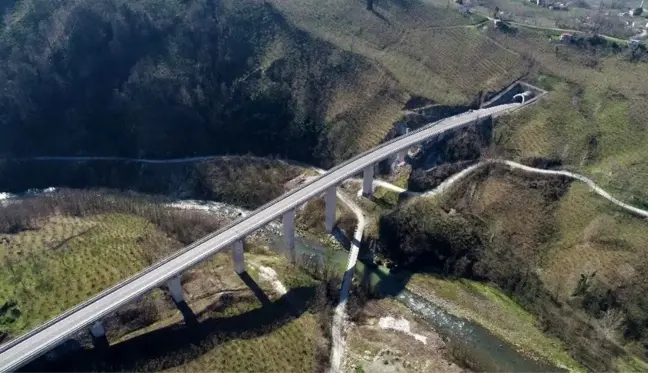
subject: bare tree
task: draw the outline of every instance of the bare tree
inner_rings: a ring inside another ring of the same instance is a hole
[[[592,32],[595,34],[599,34],[603,26],[605,20],[604,19],[604,5],[603,0],[601,0],[597,8],[593,17],[592,18],[593,25],[592,26]]]
[[[619,333],[625,321],[625,315],[623,311],[616,308],[612,309],[608,309],[603,316],[599,321],[602,330],[604,335],[609,339],[614,341],[619,335]]]

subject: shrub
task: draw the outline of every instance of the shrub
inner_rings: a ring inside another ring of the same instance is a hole
[[[414,269],[429,268],[448,274],[465,275],[471,273],[471,267],[482,247],[481,230],[481,224],[463,217],[446,213],[437,206],[435,202],[419,200],[389,214],[381,218],[379,224],[381,241],[384,253],[398,265]]]

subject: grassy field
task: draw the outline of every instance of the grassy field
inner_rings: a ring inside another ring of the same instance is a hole
[[[443,196],[431,199],[414,199],[382,217],[377,227],[368,226],[367,238],[373,240],[380,236],[379,253],[399,265],[414,270],[421,270],[494,283],[496,287],[469,281],[453,281],[416,275],[409,285],[418,293],[430,292],[455,313],[475,320],[523,351],[552,361],[571,370],[622,369],[645,370],[643,341],[645,337],[644,321],[647,317],[644,296],[648,231],[645,220],[630,215],[593,193],[583,184],[560,178],[538,178],[494,167],[475,173]]]
[[[305,314],[268,334],[250,339],[228,341],[207,352],[191,362],[165,371],[172,372],[194,372],[201,371],[224,372],[314,372],[320,369],[315,358],[317,339],[321,333],[319,327],[316,316],[312,314]]]
[[[313,237],[320,241],[325,242],[331,241],[329,233],[325,229],[325,210],[326,208],[324,198],[318,198],[309,201],[305,204],[304,208],[297,211],[296,216],[296,220],[297,228],[302,235]],[[336,207],[336,214],[335,225],[346,232],[348,234],[352,234],[357,224],[356,218],[352,211],[343,203],[337,198]]]
[[[541,86],[550,90],[549,96],[533,107],[516,113],[499,121],[500,145],[503,157],[521,159],[532,156],[553,156],[562,159],[566,167],[588,175],[618,197],[631,203],[645,206],[648,196],[645,191],[648,184],[648,169],[643,161],[648,155],[645,144],[648,139],[648,131],[644,119],[647,113],[644,103],[648,90],[648,64],[641,62],[630,62],[627,57],[627,50],[615,55],[579,49],[575,46],[556,46],[547,42],[547,33],[520,28],[515,36],[491,32],[490,37],[514,50],[527,50],[537,64],[537,71],[532,78]]]
[[[233,371],[241,372],[270,371],[322,371],[328,356],[328,341],[326,335],[328,301],[326,291],[317,290],[321,282],[272,252],[263,241],[246,242],[247,275],[239,276],[234,271],[230,252],[223,252],[184,273],[181,280],[190,316],[175,307],[165,287],[158,288],[103,319],[111,346],[104,352],[88,347],[54,363],[41,358],[32,364],[35,370],[94,371],[126,370],[131,371]],[[84,214],[68,215],[69,200],[54,196],[33,198],[24,208],[39,217],[28,222],[30,229],[0,235],[0,257],[3,261],[0,276],[0,304],[5,305],[0,316],[0,330],[4,337],[13,337],[51,318],[143,268],[183,246],[177,233],[183,211],[166,219],[160,227],[147,218],[146,208],[128,205],[132,211],[143,211],[140,215],[112,212],[89,214],[90,207],[100,209],[102,198],[112,201],[107,205],[122,206],[124,200],[106,193],[87,199],[91,192],[86,192],[74,200]],[[287,288],[285,295],[267,275],[267,271],[276,271],[276,278]],[[51,206],[53,214],[43,214],[44,209],[34,208],[61,200],[61,205]],[[19,212],[23,202],[16,202],[6,207]],[[79,336],[79,343],[87,347],[88,337]],[[193,226],[205,223],[194,219]]]
[[[259,57],[261,70],[268,76],[279,69],[290,72],[295,78],[291,88],[299,111],[314,107],[326,123],[326,134],[321,143],[327,141],[327,147],[320,150],[330,154],[332,162],[323,166],[329,167],[358,153],[377,145],[392,127],[394,122],[400,118],[402,108],[410,96],[405,87],[387,69],[353,49],[345,48],[294,21],[302,17],[301,10],[316,11],[312,16],[316,18],[332,16],[336,18],[334,14],[320,13],[314,3],[277,1],[268,3],[272,19],[281,20],[271,27],[275,34],[263,47]],[[284,6],[295,6],[296,13],[284,13]],[[249,7],[241,6],[238,11],[247,12]],[[341,20],[346,27],[346,20]],[[322,153],[315,156],[321,158]],[[363,92],[362,96],[356,93]]]
[[[150,371],[183,372],[205,371],[246,372],[268,371],[273,372],[324,371],[328,354],[328,343],[317,299],[319,281],[290,265],[276,255],[268,254],[254,254],[246,253],[247,275],[239,276],[234,273],[230,253],[221,253],[184,274],[182,280],[185,295],[194,325],[179,314],[167,297],[166,302],[172,306],[158,313],[155,321],[119,336],[107,329],[111,345],[106,351],[90,349],[73,354],[64,360],[53,363],[42,362],[32,368],[49,370],[80,371]],[[286,294],[280,293],[268,279],[259,274],[263,265],[277,273],[277,278],[288,289]],[[160,295],[154,292],[153,298]]]
[[[588,190],[585,185],[575,182],[566,189],[564,184],[537,184],[529,179],[507,176],[495,173],[482,182],[469,181],[463,187],[463,197],[448,197],[445,201],[464,213],[476,214],[488,227],[490,244],[498,250],[511,250],[510,255],[519,257],[537,274],[542,285],[562,309],[574,309],[561,317],[588,322],[602,339],[623,347],[628,355],[620,358],[621,364],[636,360],[632,354],[641,354],[635,345],[642,337],[629,337],[628,328],[644,319],[641,278],[645,275],[646,242],[648,238],[648,231],[645,221],[627,214]],[[587,282],[584,296],[576,294],[582,276],[593,276]],[[534,295],[521,292],[520,297],[528,296],[525,301],[533,303]],[[568,330],[562,340],[574,337]],[[608,303],[603,300],[607,296],[615,300]],[[570,347],[574,342],[566,341]]]
[[[575,286],[576,281],[573,277],[586,272],[589,266],[593,266],[589,271],[597,271],[600,280],[609,286],[622,281],[619,272],[623,272],[625,267],[639,264],[637,260],[647,254],[644,243],[648,240],[648,232],[646,222],[639,218],[631,216],[589,190],[586,185],[576,182],[572,184],[561,199],[549,205],[540,202],[532,189],[520,190],[524,186],[501,177],[496,177],[487,180],[476,189],[472,202],[473,210],[500,229],[500,233],[506,231],[517,232],[520,249],[534,245],[540,246],[535,251],[537,263],[542,269],[542,277],[551,283],[550,288],[560,285],[564,289],[557,293],[563,300],[567,298]],[[533,237],[544,233],[543,237]]]
[[[637,267],[648,253],[648,249],[645,244],[648,239],[648,224],[640,219],[629,216],[592,194],[585,186],[577,184],[571,187],[569,192],[560,203],[555,215],[560,233],[559,240],[547,251],[546,258],[542,261],[543,277],[561,299],[567,299],[575,287],[580,274],[596,272],[596,284],[605,288],[614,288],[633,282],[633,278],[641,275],[636,272]]]
[[[320,317],[315,311],[311,310],[294,317],[290,317],[275,328],[269,325],[270,331],[256,335],[245,336],[244,325],[240,325],[243,338],[227,339],[195,358],[165,371],[174,372],[214,371],[219,372],[298,372],[305,371],[314,372],[323,370],[320,359],[326,351],[327,344],[321,328]],[[202,322],[219,318],[236,318],[246,314],[264,312],[270,313],[292,309],[295,305],[308,301],[312,294],[290,294],[294,289],[305,289],[317,286],[318,281],[289,265],[285,260],[273,255],[246,254],[248,272],[273,304],[264,304],[257,298],[249,297],[228,306],[221,310],[213,306],[219,302],[211,303],[208,310],[200,315]],[[285,299],[259,273],[260,266],[265,266],[277,272],[278,278],[288,290],[290,295]],[[233,282],[239,288],[247,286],[230,271],[233,276]],[[219,272],[228,274],[227,268]],[[294,299],[302,296],[306,299]],[[190,301],[191,308],[197,308],[193,305]]]
[[[417,1],[399,2],[377,2],[374,13],[367,11],[363,0],[349,0],[323,3],[312,0],[295,2],[275,1],[271,2],[293,23],[314,35],[328,41],[345,50],[359,54],[374,61],[389,72],[403,88],[415,95],[425,96],[440,103],[455,104],[464,104],[473,100],[483,91],[498,90],[523,74],[524,64],[519,54],[506,51],[481,34],[474,25],[484,21],[481,17],[462,16],[452,7],[437,7]]]
[[[56,216],[46,219],[41,228],[12,235],[0,235],[0,255],[3,261],[0,277],[0,303],[15,301],[21,315],[15,320],[2,326],[2,330],[14,335],[23,332],[55,316],[149,265],[149,258],[161,257],[180,245],[144,219],[136,216],[110,214],[84,218],[76,218]]]
[[[450,280],[422,274],[415,274],[408,284],[408,289],[427,298],[435,303],[443,307],[453,314],[476,322],[515,347],[525,355],[537,357],[547,360],[559,367],[574,371],[587,371],[569,356],[564,345],[560,340],[546,336],[537,326],[536,317],[518,305],[515,301],[495,287],[481,283],[468,280]]]

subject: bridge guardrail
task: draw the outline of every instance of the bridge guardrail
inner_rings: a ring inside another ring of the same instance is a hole
[[[91,298],[71,308],[54,318],[49,320],[24,334],[0,346],[0,353],[3,353],[13,347],[82,309],[103,298],[109,294],[117,290],[184,254],[224,232],[238,225],[254,216],[258,212],[280,202],[311,184],[325,177],[330,173],[358,160],[363,157],[372,153],[406,137],[412,136],[442,123],[451,118],[445,118],[438,121],[430,123],[422,127],[403,136],[397,137],[387,142],[383,143],[352,158],[336,166],[299,188],[294,189],[280,196],[258,208],[249,214],[234,221],[219,230],[208,235],[181,249],[126,279],[102,291]],[[166,278],[152,285],[152,287],[158,286],[168,279]],[[169,278],[178,274],[173,273],[168,276]],[[480,120],[479,116],[474,120]],[[281,215],[285,210],[277,214]],[[291,210],[288,207],[285,211]],[[275,216],[272,220],[279,216]]]

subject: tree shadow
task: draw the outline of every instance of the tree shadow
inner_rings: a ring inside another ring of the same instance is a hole
[[[390,268],[388,272],[385,272],[385,268],[381,267],[369,258],[363,258],[358,260],[363,264],[363,268],[360,279],[360,287],[366,289],[370,289],[373,298],[380,299],[397,296],[404,290],[413,274],[411,271],[394,268]],[[362,249],[368,250],[367,247]]]
[[[376,9],[372,9],[371,12],[382,21],[389,25],[390,26],[392,26],[391,22],[383,15],[375,10]]]
[[[88,348],[68,355],[56,361],[50,361],[42,357],[22,368],[20,372],[65,372],[112,371],[159,371],[186,364],[222,344],[235,339],[251,339],[270,333],[298,317],[291,306],[291,302],[301,302],[304,312],[312,306],[317,289],[312,286],[291,289],[283,296],[274,302],[264,303],[261,307],[233,316],[209,315],[209,310],[203,313],[204,318],[193,325],[185,324],[176,324],[161,328],[129,339],[103,349]]]
[[[400,192],[398,195],[397,204],[399,205],[406,201],[410,198],[414,196],[406,191],[404,192]]]
[[[80,237],[88,233],[96,228],[98,226],[94,226],[90,227],[81,232],[68,237],[56,244],[49,248],[48,249],[52,251],[56,251],[64,247],[71,241],[76,238]]]
[[[607,238],[601,239],[600,238],[599,242],[604,245],[607,251],[622,251],[633,252],[634,248],[628,241],[622,238],[614,237]]]

